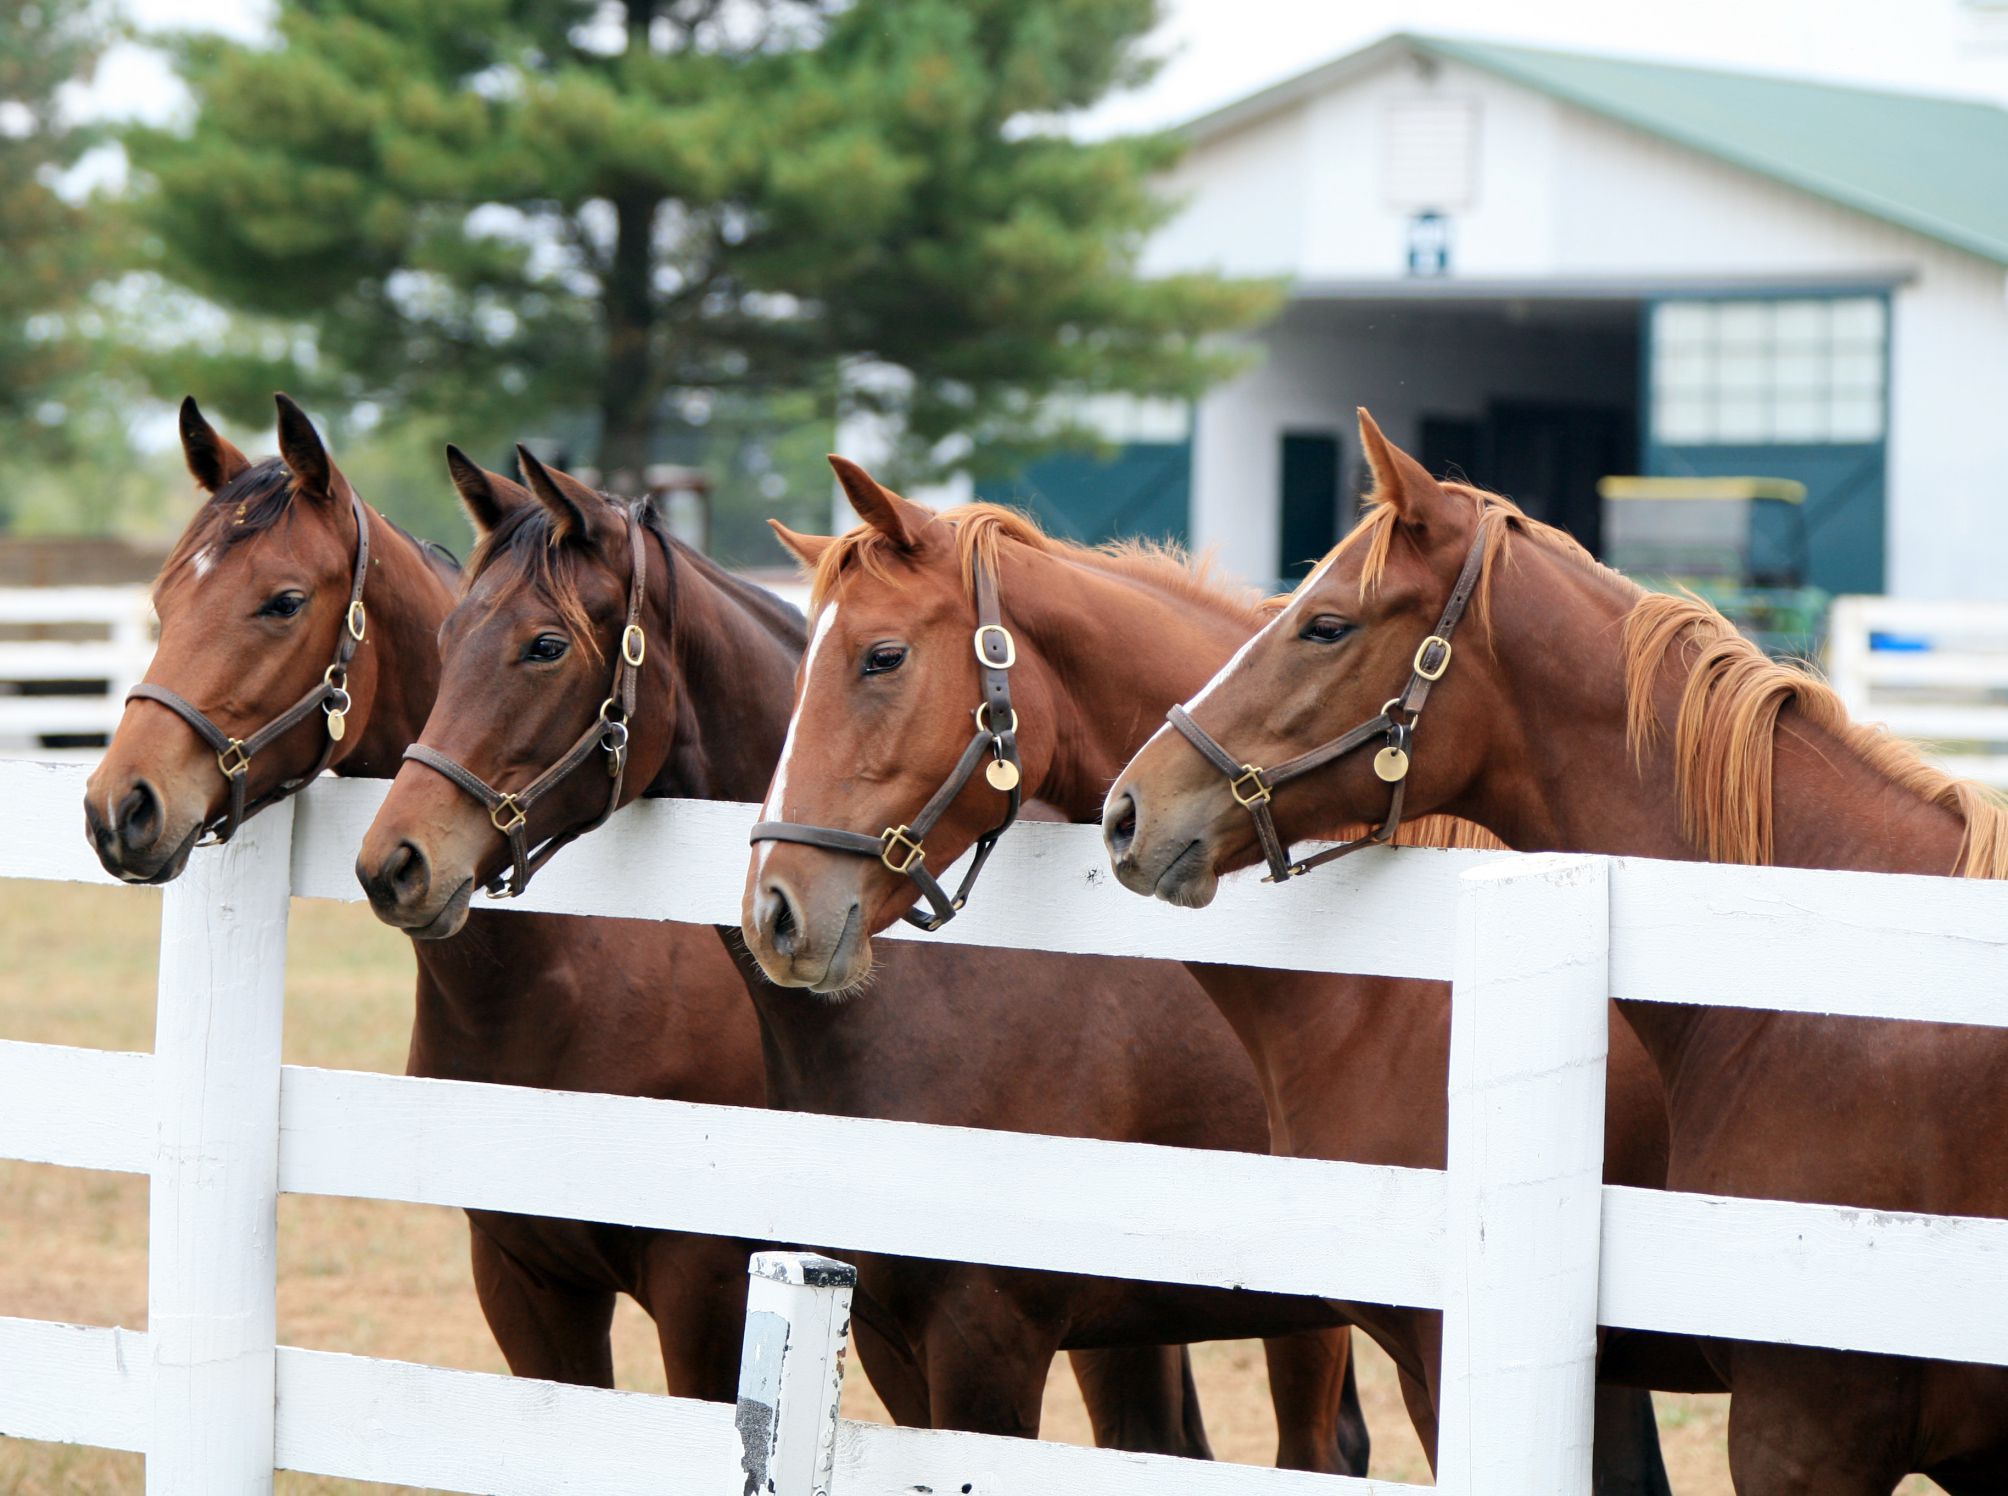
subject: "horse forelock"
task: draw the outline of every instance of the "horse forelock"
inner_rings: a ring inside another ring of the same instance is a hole
[[[521,504],[505,513],[497,524],[480,538],[462,573],[460,595],[463,603],[484,578],[494,577],[480,621],[484,622],[526,592],[551,604],[568,633],[598,658],[604,654],[579,591],[578,576],[583,548],[561,542],[548,512],[539,504]]]
[[[162,566],[155,583],[156,598],[161,586],[184,568],[195,568],[200,579],[224,551],[244,540],[269,530],[291,511],[293,476],[279,457],[268,457],[246,469],[205,501],[195,513]]]

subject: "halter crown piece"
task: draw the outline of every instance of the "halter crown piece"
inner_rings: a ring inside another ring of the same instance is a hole
[[[1405,688],[1385,704],[1379,714],[1346,733],[1271,769],[1237,760],[1180,705],[1170,708],[1166,719],[1227,779],[1233,798],[1249,812],[1270,872],[1264,882],[1280,883],[1367,846],[1391,843],[1401,820],[1413,736],[1431,688],[1446,673],[1452,658],[1451,638],[1479,581],[1489,516],[1480,518],[1468,553],[1432,634],[1417,647]],[[1276,788],[1316,770],[1376,740],[1384,743],[1373,759],[1376,775],[1392,786],[1389,809],[1383,824],[1371,833],[1293,862],[1276,828],[1269,803]]]
[[[767,840],[791,842],[877,859],[891,872],[911,879],[933,910],[931,915],[908,909],[901,917],[924,931],[938,930],[963,909],[990,854],[1020,812],[1022,772],[1016,741],[1018,718],[1012,706],[1009,673],[1016,662],[1015,640],[1002,622],[996,577],[980,555],[973,561],[978,625],[972,640],[982,682],[982,699],[974,710],[975,732],[948,776],[909,824],[889,826],[877,835],[783,821],[762,821],[753,827],[748,841],[755,845]],[[973,861],[952,899],[925,865],[924,840],[972,778],[987,754],[985,777],[990,786],[1009,798],[1003,819],[977,839]]]
[[[289,708],[243,739],[230,736],[199,708],[167,687],[145,681],[129,690],[126,701],[151,700],[183,718],[211,749],[230,790],[226,812],[204,825],[201,845],[227,844],[245,820],[297,792],[328,768],[346,731],[346,717],[351,705],[346,686],[349,664],[366,635],[366,612],[362,599],[369,567],[369,529],[367,508],[351,488],[350,497],[357,528],[352,584],[333,660],[317,683]],[[248,775],[252,758],[310,715],[317,706],[325,709],[326,742],[313,768],[303,777],[283,782],[247,806]]]
[[[631,569],[625,624],[619,640],[609,693],[595,719],[567,751],[523,789],[511,792],[498,790],[452,758],[422,743],[409,746],[402,756],[441,775],[479,801],[510,845],[512,867],[506,876],[499,874],[483,886],[491,898],[517,898],[525,889],[534,873],[564,846],[604,824],[620,806],[626,764],[630,722],[634,712],[639,672],[646,656],[647,638],[640,621],[646,598],[646,554],[644,529],[632,508],[627,514]],[[526,827],[533,805],[597,751],[605,752],[610,785],[605,809],[588,823],[554,835],[533,850]],[[673,618],[675,570],[672,551],[665,545],[669,566]]]

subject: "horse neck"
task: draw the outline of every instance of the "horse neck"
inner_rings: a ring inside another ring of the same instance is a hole
[[[1139,574],[1115,573],[1078,559],[1007,542],[1000,556],[999,596],[1004,621],[1021,641],[1021,657],[1042,688],[1035,693],[1051,713],[1050,722],[1027,721],[1021,736],[1044,735],[1053,745],[1044,775],[1026,793],[1061,808],[1074,821],[1098,819],[1107,788],[1130,758],[1163,723],[1167,710],[1195,693],[1255,631],[1251,617],[1230,598],[1213,604]]]
[[[1484,823],[1514,848],[1702,860],[1682,828],[1670,741],[1683,670],[1681,650],[1672,650],[1655,692],[1661,730],[1635,761],[1629,741],[1620,632],[1637,594],[1628,584],[1522,539],[1514,562],[1493,580],[1493,631],[1503,693],[1491,715],[1504,731],[1477,783],[1450,809]],[[1897,786],[1842,739],[1814,725],[1788,705],[1778,720],[1772,788],[1775,865],[1934,874],[1953,872],[1964,828],[1959,816]],[[1703,1044],[1710,1053],[1763,1018],[1743,1010],[1625,1003],[1628,1016],[1672,1085]]]
[[[776,603],[770,608],[689,548],[664,538],[663,545],[673,548],[673,582],[667,565],[651,575],[650,601],[655,637],[668,636],[675,720],[668,752],[647,784],[645,795],[718,800],[761,801],[779,759],[792,708],[794,671],[807,641],[799,618]]]
[[[398,772],[405,748],[416,741],[431,710],[439,684],[438,630],[453,605],[453,591],[418,544],[369,510],[371,573],[365,584],[368,647],[374,651],[375,671],[372,697],[354,749],[336,765],[335,772],[346,777],[391,778]]]

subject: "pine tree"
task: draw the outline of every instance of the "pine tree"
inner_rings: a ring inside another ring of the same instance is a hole
[[[836,391],[841,360],[866,358],[905,372],[897,402],[917,452],[956,432],[999,443],[1026,438],[1054,393],[1193,394],[1226,366],[1210,335],[1245,325],[1267,306],[1267,290],[1203,277],[1140,279],[1136,253],[1165,210],[1148,185],[1176,154],[1169,137],[1074,141],[1050,123],[1141,74],[1135,47],[1156,17],[1155,0],[279,0],[275,46],[185,37],[176,51],[199,107],[186,132],[136,131],[130,142],[165,272],[231,308],[310,327],[314,357],[293,382],[322,397],[449,414],[475,432],[577,412],[594,430],[600,467],[633,476],[653,454],[658,410],[678,390]]]

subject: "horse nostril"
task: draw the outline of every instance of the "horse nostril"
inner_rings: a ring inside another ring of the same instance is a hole
[[[1105,841],[1111,851],[1119,856],[1127,852],[1134,841],[1137,823],[1136,802],[1132,793],[1126,792],[1108,808],[1104,818]]]
[[[129,851],[142,851],[152,846],[161,835],[164,819],[159,797],[148,782],[140,779],[118,805],[114,819],[114,831],[119,842]]]
[[[771,948],[782,957],[793,957],[800,945],[800,927],[792,901],[779,885],[770,885],[766,892],[766,906],[764,912],[765,935]]]
[[[429,862],[422,850],[409,840],[401,841],[386,859],[380,874],[386,887],[396,898],[399,903],[408,905],[422,900],[429,890]]]

